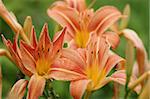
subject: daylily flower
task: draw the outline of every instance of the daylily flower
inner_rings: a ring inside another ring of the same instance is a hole
[[[119,41],[119,37],[116,33],[112,32],[106,32],[111,25],[113,24],[122,16],[120,12],[115,7],[111,6],[106,6],[99,9],[95,12],[94,13],[93,9],[86,9],[86,7],[85,0],[67,0],[65,1],[69,3],[65,5],[65,3],[61,1],[54,3],[52,7],[47,10],[48,15],[57,22],[63,27],[67,26],[68,30],[68,32],[65,37],[66,37],[67,40],[70,41],[70,46],[74,47],[75,48],[84,48],[86,47],[89,40],[90,36],[93,32],[100,36],[102,35],[108,38],[109,42],[111,43],[113,48],[114,48],[118,45]]]
[[[28,92],[27,99],[38,99],[39,96],[42,95],[45,85],[45,83],[46,79],[50,79],[54,77],[50,75],[53,75],[51,71],[52,71],[53,65],[58,58],[59,60],[59,55],[60,57],[63,41],[64,36],[66,29],[65,27],[59,36],[52,41],[50,39],[48,32],[47,24],[45,24],[41,33],[39,40],[37,43],[36,34],[33,27],[32,30],[32,40],[31,45],[29,45],[25,42],[24,41],[20,41],[20,46],[19,48],[17,43],[18,35],[15,37],[13,45],[10,40],[6,40],[3,36],[3,41],[9,50],[13,58],[13,59],[21,71],[26,75],[30,77],[31,77],[28,86]],[[55,71],[57,71],[56,69]],[[65,75],[65,72],[64,73]]]
[[[125,60],[117,55],[111,52],[110,51],[110,44],[103,38],[97,38],[99,39],[94,38],[95,42],[91,42],[86,49],[84,49],[78,48],[77,50],[71,49],[63,49],[61,59],[56,61],[55,68],[52,68],[57,70],[61,67],[58,66],[62,66],[65,69],[69,70],[71,74],[76,74],[80,75],[80,78],[72,80],[70,86],[70,90],[71,94],[74,98],[75,99],[80,99],[84,93],[85,91],[90,92],[98,89],[102,87],[110,81],[112,81],[112,80],[121,84],[125,84],[126,80],[126,75],[124,70],[119,70],[110,76],[108,76],[109,73],[116,65],[125,67],[124,66],[124,64]],[[65,75],[60,75],[56,74],[56,73],[54,74],[59,76],[53,78],[58,79],[57,77],[62,78],[60,77]],[[59,71],[59,74],[61,74],[61,71]],[[66,80],[67,78],[69,76],[66,76]]]

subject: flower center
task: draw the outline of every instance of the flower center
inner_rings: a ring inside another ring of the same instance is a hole
[[[87,32],[80,31],[82,32],[77,32],[75,36],[75,41],[78,47],[83,48],[85,48],[89,38],[89,33]]]
[[[47,74],[47,73],[50,68],[51,63],[47,60],[44,58],[39,58],[36,63],[36,70],[39,75],[42,76],[46,74]]]
[[[94,90],[96,87],[100,86],[101,79],[102,80],[103,80],[104,76],[102,72],[100,70],[98,65],[96,64],[91,65],[93,66],[88,66],[86,69],[86,73],[89,80],[91,80],[91,83],[88,84],[87,90],[90,91]]]

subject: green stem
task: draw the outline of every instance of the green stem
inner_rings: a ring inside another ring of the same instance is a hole
[[[124,99],[127,99],[128,98],[128,94],[129,94],[129,89],[128,89],[129,79],[131,78],[129,76],[127,76],[127,78],[126,78],[126,84],[125,84],[125,96],[124,96]],[[128,75],[128,74],[127,74]]]
[[[85,94],[84,99],[89,99],[90,95],[91,95],[91,91],[86,91]]]
[[[46,99],[48,98],[49,99],[58,99],[59,97],[58,93],[57,95],[56,93],[52,86],[52,79],[51,81],[50,79],[46,81],[45,89],[43,95]]]
[[[129,92],[127,90],[124,97],[124,99],[127,99],[128,97]]]

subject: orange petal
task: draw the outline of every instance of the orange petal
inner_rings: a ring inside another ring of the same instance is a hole
[[[14,38],[14,42],[12,48],[13,46],[14,51],[17,52],[18,48],[18,43],[17,45],[18,39],[19,34],[17,33]]]
[[[22,56],[21,59],[23,64],[30,72],[35,73],[36,70],[35,69],[36,64],[34,63],[36,63],[34,57],[26,50],[24,46],[23,47],[21,43],[20,47],[21,55]]]
[[[67,58],[59,58],[61,59],[57,59],[51,67],[52,68],[61,68],[65,69],[76,72],[82,74],[84,74],[83,70],[85,70],[83,68],[78,65],[78,64],[71,60]]]
[[[105,29],[106,30],[113,24],[121,17],[121,13],[116,8],[112,6],[107,6],[103,7],[96,11],[95,14],[91,20],[89,26],[88,25],[89,31],[94,31],[96,30],[98,34],[104,33]]]
[[[93,58],[91,56],[94,50],[95,51],[95,49],[98,49],[98,51],[100,46],[96,46],[96,43],[97,45],[100,45],[98,44],[99,41],[97,35],[95,32],[90,33],[89,39],[87,43],[87,48],[88,50],[85,52],[86,53],[87,66],[91,66],[92,65],[92,60]],[[96,53],[97,53],[97,50],[96,50]],[[96,42],[97,42],[97,43]],[[96,55],[97,55],[97,54]]]
[[[46,81],[45,78],[42,77],[37,75],[33,75],[30,79],[28,86],[28,90],[27,99],[38,99],[39,96],[41,96],[44,90]]]
[[[80,58],[81,56],[83,60],[86,60],[86,50],[82,48],[78,48],[77,51],[80,56]]]
[[[62,47],[63,46],[64,36],[66,32],[66,29],[68,28],[64,28],[60,34],[61,35],[57,35],[59,36],[54,40],[56,41],[53,41],[53,52],[54,54],[59,51]]]
[[[51,44],[51,40],[49,36],[48,29],[48,25],[46,24],[44,24],[42,31],[39,38],[39,44],[38,44],[40,51],[43,47],[45,49],[47,46]]]
[[[105,66],[104,70],[106,73],[106,75],[112,70],[114,66],[119,65],[123,66],[123,68],[125,64],[125,60],[119,56],[115,54],[111,55],[110,55]]]
[[[4,36],[2,34],[2,38],[5,45],[11,54],[13,60],[17,65],[20,70],[26,75],[30,76],[33,74],[25,68],[22,62],[20,56],[22,55],[20,55],[16,52],[14,51],[12,42],[10,40],[6,40]]]
[[[22,46],[35,58],[36,57],[35,54],[35,48],[30,45],[29,45],[25,42],[21,40],[20,41],[20,46]]]
[[[8,47],[8,45],[12,48],[17,55],[20,56],[20,51],[18,47],[18,38],[19,34],[17,33],[14,37],[14,42],[13,44],[10,40],[6,40],[4,36],[2,34],[2,39],[4,44],[5,44],[6,47]]]
[[[68,43],[68,48],[75,49],[79,48],[78,47],[74,39],[73,39],[69,42]]]
[[[137,62],[139,67],[139,71],[140,75],[144,73],[145,67],[147,66],[148,62],[147,58],[147,54],[143,44],[141,40],[138,36],[135,31],[129,29],[125,29],[121,32],[123,32],[124,37],[131,41],[134,45],[136,48],[136,54]]]
[[[48,29],[48,25],[46,24],[44,24],[42,31],[39,38],[39,42],[35,50],[35,57],[36,59],[42,57],[40,56],[44,57],[43,56],[46,58],[50,56],[48,55],[51,54],[53,45],[52,44],[51,40],[49,36]],[[52,54],[51,56],[53,56]]]
[[[8,99],[22,99],[24,96],[26,89],[26,87],[28,83],[28,81],[24,79],[21,79],[15,83],[11,90],[9,94]]]
[[[132,73],[137,76],[136,77],[140,76],[139,75],[139,70],[137,62],[135,62],[133,66],[133,70]]]
[[[82,99],[82,97],[86,89],[88,84],[90,81],[85,79],[81,80],[73,81],[70,83],[70,92],[74,99]]]
[[[70,32],[69,34],[67,30],[64,37],[64,42],[68,43],[69,42],[72,40],[73,40],[73,38],[70,34]],[[58,37],[60,34],[62,30],[61,30],[57,32],[56,32],[53,38],[53,41],[55,41]]]
[[[119,46],[120,39],[119,35],[117,33],[111,32],[107,32],[103,34],[103,35],[108,41],[111,45],[113,49],[117,48],[118,44]]]
[[[37,45],[37,40],[36,33],[34,27],[32,27],[31,34],[31,44],[35,49]]]
[[[126,81],[126,74],[125,70],[120,70],[111,75],[111,80],[112,80],[120,84],[125,85]]]
[[[62,27],[66,27],[66,25],[71,36],[74,36],[74,32],[79,29],[80,29],[80,28],[77,17],[78,17],[78,13],[75,9],[67,7],[61,6],[55,6],[51,9],[48,9],[47,14],[48,12],[48,15],[62,26]]]
[[[120,70],[111,75],[110,79],[113,81],[114,81],[120,84],[125,85],[126,83],[126,74],[125,70]],[[129,85],[135,81],[137,79],[135,75],[132,75],[130,79]],[[141,85],[137,85],[139,86],[135,87],[134,91],[138,93],[139,94],[141,90]]]
[[[86,4],[85,0],[64,0],[68,3],[66,4],[69,4],[70,7],[74,8],[80,12],[84,11],[87,7],[86,8]]]
[[[54,6],[67,6],[66,2],[64,1],[56,1],[52,4],[52,8]]]
[[[82,79],[86,78],[86,76],[82,74],[76,72],[61,68],[51,68],[51,71],[49,71],[49,77],[47,78],[53,78],[57,80],[63,80],[70,81],[75,80]]]
[[[67,48],[69,49],[63,49],[62,52],[62,57],[64,57],[68,59],[69,59],[74,62],[79,66],[81,66],[79,67],[83,69],[86,63],[84,62],[86,62],[78,52],[78,51],[71,49]]]
[[[108,77],[107,77],[97,85],[94,89],[94,90],[98,90],[100,88],[104,86],[111,81],[114,81],[120,84],[125,85],[126,81],[126,75],[124,70],[122,70],[115,72],[112,76]]]
[[[103,69],[106,64],[106,63],[108,60],[109,55],[110,45],[106,42],[104,38],[99,38],[101,39],[98,39],[97,45],[96,49],[97,47],[97,52],[99,55],[99,60],[98,58],[99,62],[100,69]]]

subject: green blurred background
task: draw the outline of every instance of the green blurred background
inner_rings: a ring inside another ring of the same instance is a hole
[[[49,32],[51,37],[53,37],[55,24],[56,24],[53,20],[48,17],[46,12],[48,7],[56,0],[3,0],[3,1],[7,8],[15,14],[19,22],[19,23],[23,24],[24,20],[27,16],[31,16],[33,20],[33,23],[35,27],[38,37],[39,35],[43,25],[45,22],[49,24]],[[149,16],[148,11],[149,7],[148,4],[149,4],[148,0],[97,0],[93,7],[95,10],[105,5],[113,5],[122,11],[126,4],[130,4],[131,8],[131,15],[129,25],[128,27],[136,31],[141,38],[146,48],[146,49],[148,53],[149,41]],[[3,90],[2,94],[4,99],[7,94],[7,93],[15,82],[16,80],[16,76],[19,71],[14,64],[13,64],[5,57],[0,57],[0,64],[2,64],[3,84]],[[71,99],[71,97],[69,94],[69,82],[54,81],[53,84],[54,90],[55,88],[56,93],[58,93],[60,97],[60,99]],[[109,83],[108,85],[100,89],[92,94],[91,99],[100,99],[100,97],[104,99],[111,99],[113,90],[112,84],[114,83]],[[0,18],[0,33],[4,34],[5,37],[9,39],[13,40],[13,38],[14,34],[6,23]],[[123,57],[124,57],[124,50],[125,42],[124,38],[121,38],[121,42],[120,45],[116,51],[116,53],[117,53]],[[121,90],[120,99],[122,99],[124,94],[124,90],[122,85]],[[137,95],[134,93],[129,97],[132,99],[136,99]],[[0,48],[5,48],[2,42],[0,37]],[[87,0],[87,4],[90,4],[91,0]]]

